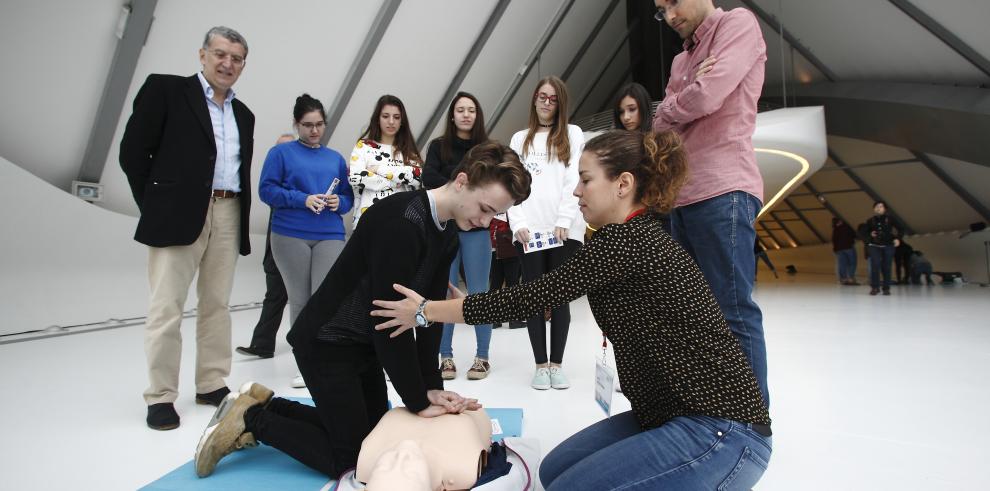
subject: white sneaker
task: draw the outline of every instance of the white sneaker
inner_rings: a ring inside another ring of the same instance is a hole
[[[291,387],[296,388],[306,388],[306,383],[301,374],[297,374],[292,380],[291,383]]]
[[[548,368],[543,367],[537,368],[531,383],[532,388],[539,390],[548,390],[551,386],[550,371]]]
[[[566,389],[570,387],[569,381],[563,373],[561,367],[552,366],[549,370],[550,383],[553,389]]]

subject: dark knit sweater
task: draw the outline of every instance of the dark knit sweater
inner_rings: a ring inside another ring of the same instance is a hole
[[[770,419],[754,374],[737,341],[728,328],[717,303],[695,262],[662,228],[660,217],[654,215],[639,215],[628,222],[604,226],[565,263],[534,281],[509,288],[468,296],[462,309],[467,324],[481,324],[533,317],[550,308],[565,304],[587,294],[595,320],[614,348],[619,380],[641,427],[645,429],[656,428],[676,416],[704,415],[757,424],[770,424]]]
[[[322,283],[301,312],[286,338],[296,351],[310,352],[317,343],[354,344],[373,344],[379,359],[404,404],[414,412],[430,406],[425,391],[432,389],[443,389],[437,358],[442,329],[430,327],[407,332],[393,339],[387,331],[374,331],[373,326],[385,320],[370,316],[372,299],[395,300],[404,298],[394,290],[392,285],[398,283],[424,293],[427,298],[441,300],[445,298],[450,265],[458,248],[456,227],[448,226],[443,232],[437,228],[433,220],[426,191],[397,193],[382,200],[366,211],[338,259]]]

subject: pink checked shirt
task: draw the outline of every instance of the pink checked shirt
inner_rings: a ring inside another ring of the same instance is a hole
[[[685,43],[685,50],[674,58],[665,97],[655,113],[653,128],[658,131],[673,129],[681,135],[688,153],[689,176],[676,201],[676,206],[685,206],[733,191],[741,190],[763,200],[763,182],[756,163],[752,142],[757,111],[757,102],[763,86],[766,49],[761,30],[754,15],[747,10],[739,8],[726,12],[719,8],[707,17]],[[710,55],[718,58],[712,70],[700,78],[695,78],[697,67]]]

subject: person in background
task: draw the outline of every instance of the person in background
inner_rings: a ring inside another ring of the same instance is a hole
[[[837,267],[836,269],[838,278],[841,284],[846,285],[858,285],[856,278],[857,257],[855,250],[856,231],[848,224],[839,218],[833,216],[832,223],[832,232],[831,239],[833,251],[836,258]]]
[[[521,266],[519,252],[513,244],[512,232],[507,220],[507,215],[497,215],[491,222],[490,227],[492,250],[492,266],[490,286],[489,290],[496,290],[504,287],[510,288],[518,284],[521,280]],[[527,323],[523,321],[509,320],[508,325],[509,329],[528,328]],[[493,327],[501,327],[502,324],[498,324]]]
[[[650,131],[653,118],[652,107],[649,94],[645,87],[637,83],[630,83],[622,88],[618,93],[613,104],[613,127],[617,129],[624,129],[632,131],[646,132]]]
[[[895,275],[897,284],[909,284],[911,273],[911,259],[913,255],[913,248],[905,241],[901,238],[899,245],[896,246],[894,254]]]
[[[668,209],[685,177],[687,156],[676,134],[668,132],[657,134],[613,130],[589,140],[580,159],[580,183],[573,193],[579,197],[583,216],[598,231],[568,261],[536,280],[512,288],[440,301],[426,300],[412,289],[398,286],[394,288],[406,298],[395,301],[376,300],[373,315],[384,319],[376,329],[398,336],[415,324],[415,312],[437,322],[491,322],[532,315],[587,295],[592,313],[614,354],[623,392],[633,409],[604,419],[567,438],[544,458],[539,469],[541,484],[549,491],[641,489],[704,490],[750,490],[764,474],[772,452],[771,419],[753,370],[725,321],[720,308],[696,263],[663,229],[654,212]]]
[[[253,331],[251,342],[248,346],[238,346],[235,351],[243,355],[252,356],[264,359],[273,357],[276,341],[276,335],[281,322],[288,298],[284,283],[271,251],[271,212],[266,237],[266,248],[262,264],[266,279],[266,290],[259,319]],[[280,136],[276,141],[276,145],[293,141],[297,138],[294,134],[287,133]]]
[[[583,241],[586,225],[579,213],[577,199],[572,193],[578,182],[578,162],[584,142],[583,133],[579,127],[568,124],[568,93],[565,83],[555,75],[540,79],[533,92],[529,114],[528,128],[515,133],[511,139],[510,147],[517,152],[531,175],[533,191],[529,199],[509,209],[508,220],[521,255],[523,282],[531,281],[556,268],[570,257]],[[539,390],[569,388],[570,384],[562,369],[563,358],[570,322],[570,310],[567,304],[555,306],[550,315],[550,351],[548,359],[546,326],[543,313],[528,319],[528,329],[536,366],[531,386]],[[561,246],[527,252],[524,246],[537,233],[553,237]]]
[[[367,129],[355,145],[351,153],[349,182],[352,187],[355,198],[352,226],[356,227],[361,216],[371,205],[396,192],[421,189],[422,160],[415,143],[404,104],[398,97],[386,94],[378,98]]]
[[[921,285],[921,277],[924,276],[927,285],[933,285],[934,283],[932,279],[933,269],[931,262],[923,255],[922,251],[914,250],[910,260],[910,265],[911,283],[917,285]]]
[[[287,287],[291,323],[295,322],[306,303],[322,282],[342,251],[345,239],[343,216],[352,208],[353,196],[350,186],[345,184],[348,174],[346,162],[339,153],[322,145],[321,140],[326,126],[324,109],[321,102],[306,93],[296,99],[293,115],[299,140],[274,146],[267,155],[260,179],[259,197],[273,209],[271,228],[272,252]],[[298,374],[292,382],[293,388],[305,387],[303,378]]]
[[[466,153],[474,146],[487,140],[483,111],[476,97],[466,92],[458,92],[448,107],[444,134],[430,142],[423,172],[423,184],[428,190],[443,186],[454,177],[453,172],[458,166]],[[491,265],[491,246],[487,228],[480,227],[465,231],[458,231],[459,249],[451,265],[449,281],[456,286],[459,282],[459,272],[463,267],[465,282],[469,293],[480,293],[488,290]],[[468,380],[479,380],[487,377],[491,369],[489,352],[492,330],[490,323],[474,326],[477,346],[474,361],[467,373]],[[456,378],[456,365],[453,358],[452,341],[454,329],[453,324],[444,324],[440,349],[442,379],[448,380]]]
[[[224,379],[230,374],[232,353],[229,303],[238,255],[250,254],[249,216],[251,201],[251,167],[255,116],[231,89],[244,70],[249,49],[243,35],[222,25],[208,30],[198,55],[203,70],[189,77],[150,74],[136,96],[120,145],[119,160],[140,213],[134,240],[148,246],[150,297],[144,343],[150,382],[143,396],[148,409],[146,424],[157,431],[177,428],[181,421],[173,405],[177,398],[182,347],[180,326],[190,284],[197,277],[196,361],[195,380],[197,404],[218,405],[230,391]]]
[[[754,222],[763,205],[763,180],[758,168],[752,142],[755,127],[758,101],[763,87],[766,58],[766,47],[758,20],[750,11],[740,8],[725,11],[714,7],[712,0],[654,0],[656,20],[667,23],[684,41],[684,50],[674,57],[665,96],[654,112],[653,129],[657,131],[674,130],[682,137],[689,157],[688,180],[681,190],[671,216],[672,235],[697,262],[717,298],[732,332],[736,335],[752,365],[765,399],[769,403],[767,379],[767,354],[762,312],[752,295],[755,263],[752,246],[756,236]]]
[[[880,293],[882,288],[883,295],[890,295],[891,271],[891,265],[895,249],[900,243],[900,237],[903,226],[892,217],[886,214],[886,203],[882,201],[876,201],[873,207],[874,215],[867,220],[865,228],[867,235],[868,252],[870,263],[870,282],[871,288],[870,295],[876,295]],[[881,276],[884,278],[881,286]]]

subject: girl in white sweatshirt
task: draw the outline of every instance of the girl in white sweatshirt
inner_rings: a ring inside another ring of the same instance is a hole
[[[528,282],[556,268],[582,245],[586,225],[578,208],[578,198],[572,194],[578,182],[578,162],[584,143],[584,135],[579,127],[568,124],[567,90],[563,81],[554,75],[540,80],[533,93],[528,128],[515,133],[509,146],[519,154],[523,163],[532,176],[531,195],[526,201],[508,210],[509,224],[521,254],[523,282]],[[565,305],[551,311],[550,348],[549,359],[547,353],[545,320],[541,315],[527,320],[536,366],[532,387],[539,390],[569,388],[569,383],[561,367],[570,321],[569,306]]]

